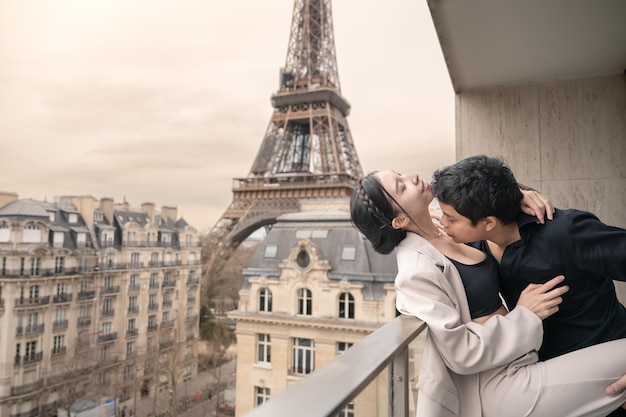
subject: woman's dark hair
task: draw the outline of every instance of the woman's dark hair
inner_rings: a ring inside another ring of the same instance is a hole
[[[354,225],[370,242],[376,252],[383,254],[389,254],[406,236],[406,231],[401,229],[394,229],[391,223],[393,219],[397,216],[397,211],[389,200],[382,186],[375,176],[375,171],[359,180],[352,194],[350,204],[351,219]]]

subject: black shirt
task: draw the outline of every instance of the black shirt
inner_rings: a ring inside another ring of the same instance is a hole
[[[603,224],[591,213],[570,209],[555,211],[554,219],[542,225],[536,223],[536,218],[523,214],[519,216],[518,225],[521,239],[505,248],[500,265],[502,295],[510,309],[515,306],[522,290],[530,283],[543,283],[560,274],[565,276],[564,284],[570,286],[570,290],[564,296],[558,312],[544,320],[544,338],[539,354],[542,361],[568,352],[610,340],[626,337],[626,309],[617,299],[613,280],[626,281],[626,230]],[[484,241],[473,245],[492,255]]]
[[[472,320],[473,319],[486,316],[498,310],[502,305],[502,301],[500,297],[500,289],[498,273],[498,266],[493,258],[486,256],[484,260],[476,264],[464,264],[448,257],[449,260],[454,264],[458,271],[464,286]]]

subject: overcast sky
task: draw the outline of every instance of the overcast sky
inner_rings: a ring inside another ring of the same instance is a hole
[[[135,207],[146,201],[178,207],[178,211],[191,225],[203,231],[211,228],[232,201],[232,178],[247,176],[272,114],[270,95],[278,89],[279,68],[285,63],[294,1],[288,0],[0,0],[0,191],[17,192],[21,198],[48,199],[63,195],[87,195],[125,200]],[[434,169],[454,162],[454,95],[425,0],[390,0],[386,2],[335,0],[333,6],[335,37],[342,94],[353,105],[348,121],[364,171],[392,168],[402,172],[419,172],[429,176]]]

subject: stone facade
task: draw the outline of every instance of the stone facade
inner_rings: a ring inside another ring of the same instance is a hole
[[[201,264],[198,231],[177,217],[176,207],[163,207],[159,212],[152,203],[144,203],[140,209],[132,209],[127,203],[119,204],[108,198],[97,200],[92,196],[60,197],[54,203],[19,198],[15,193],[0,193],[0,417],[22,417],[51,416],[80,399],[100,401],[102,397],[118,398],[118,412],[130,415],[138,398],[183,384],[197,373],[197,349]]]

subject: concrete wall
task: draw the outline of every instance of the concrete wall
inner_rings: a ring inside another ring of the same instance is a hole
[[[550,197],[558,208],[572,207],[593,212],[605,223],[626,228],[626,108],[626,75],[584,79],[460,93],[456,99],[456,158],[461,159],[471,155],[484,153],[493,156],[502,156],[510,165],[519,181],[535,188]],[[617,283],[620,299],[626,304],[626,283]]]

